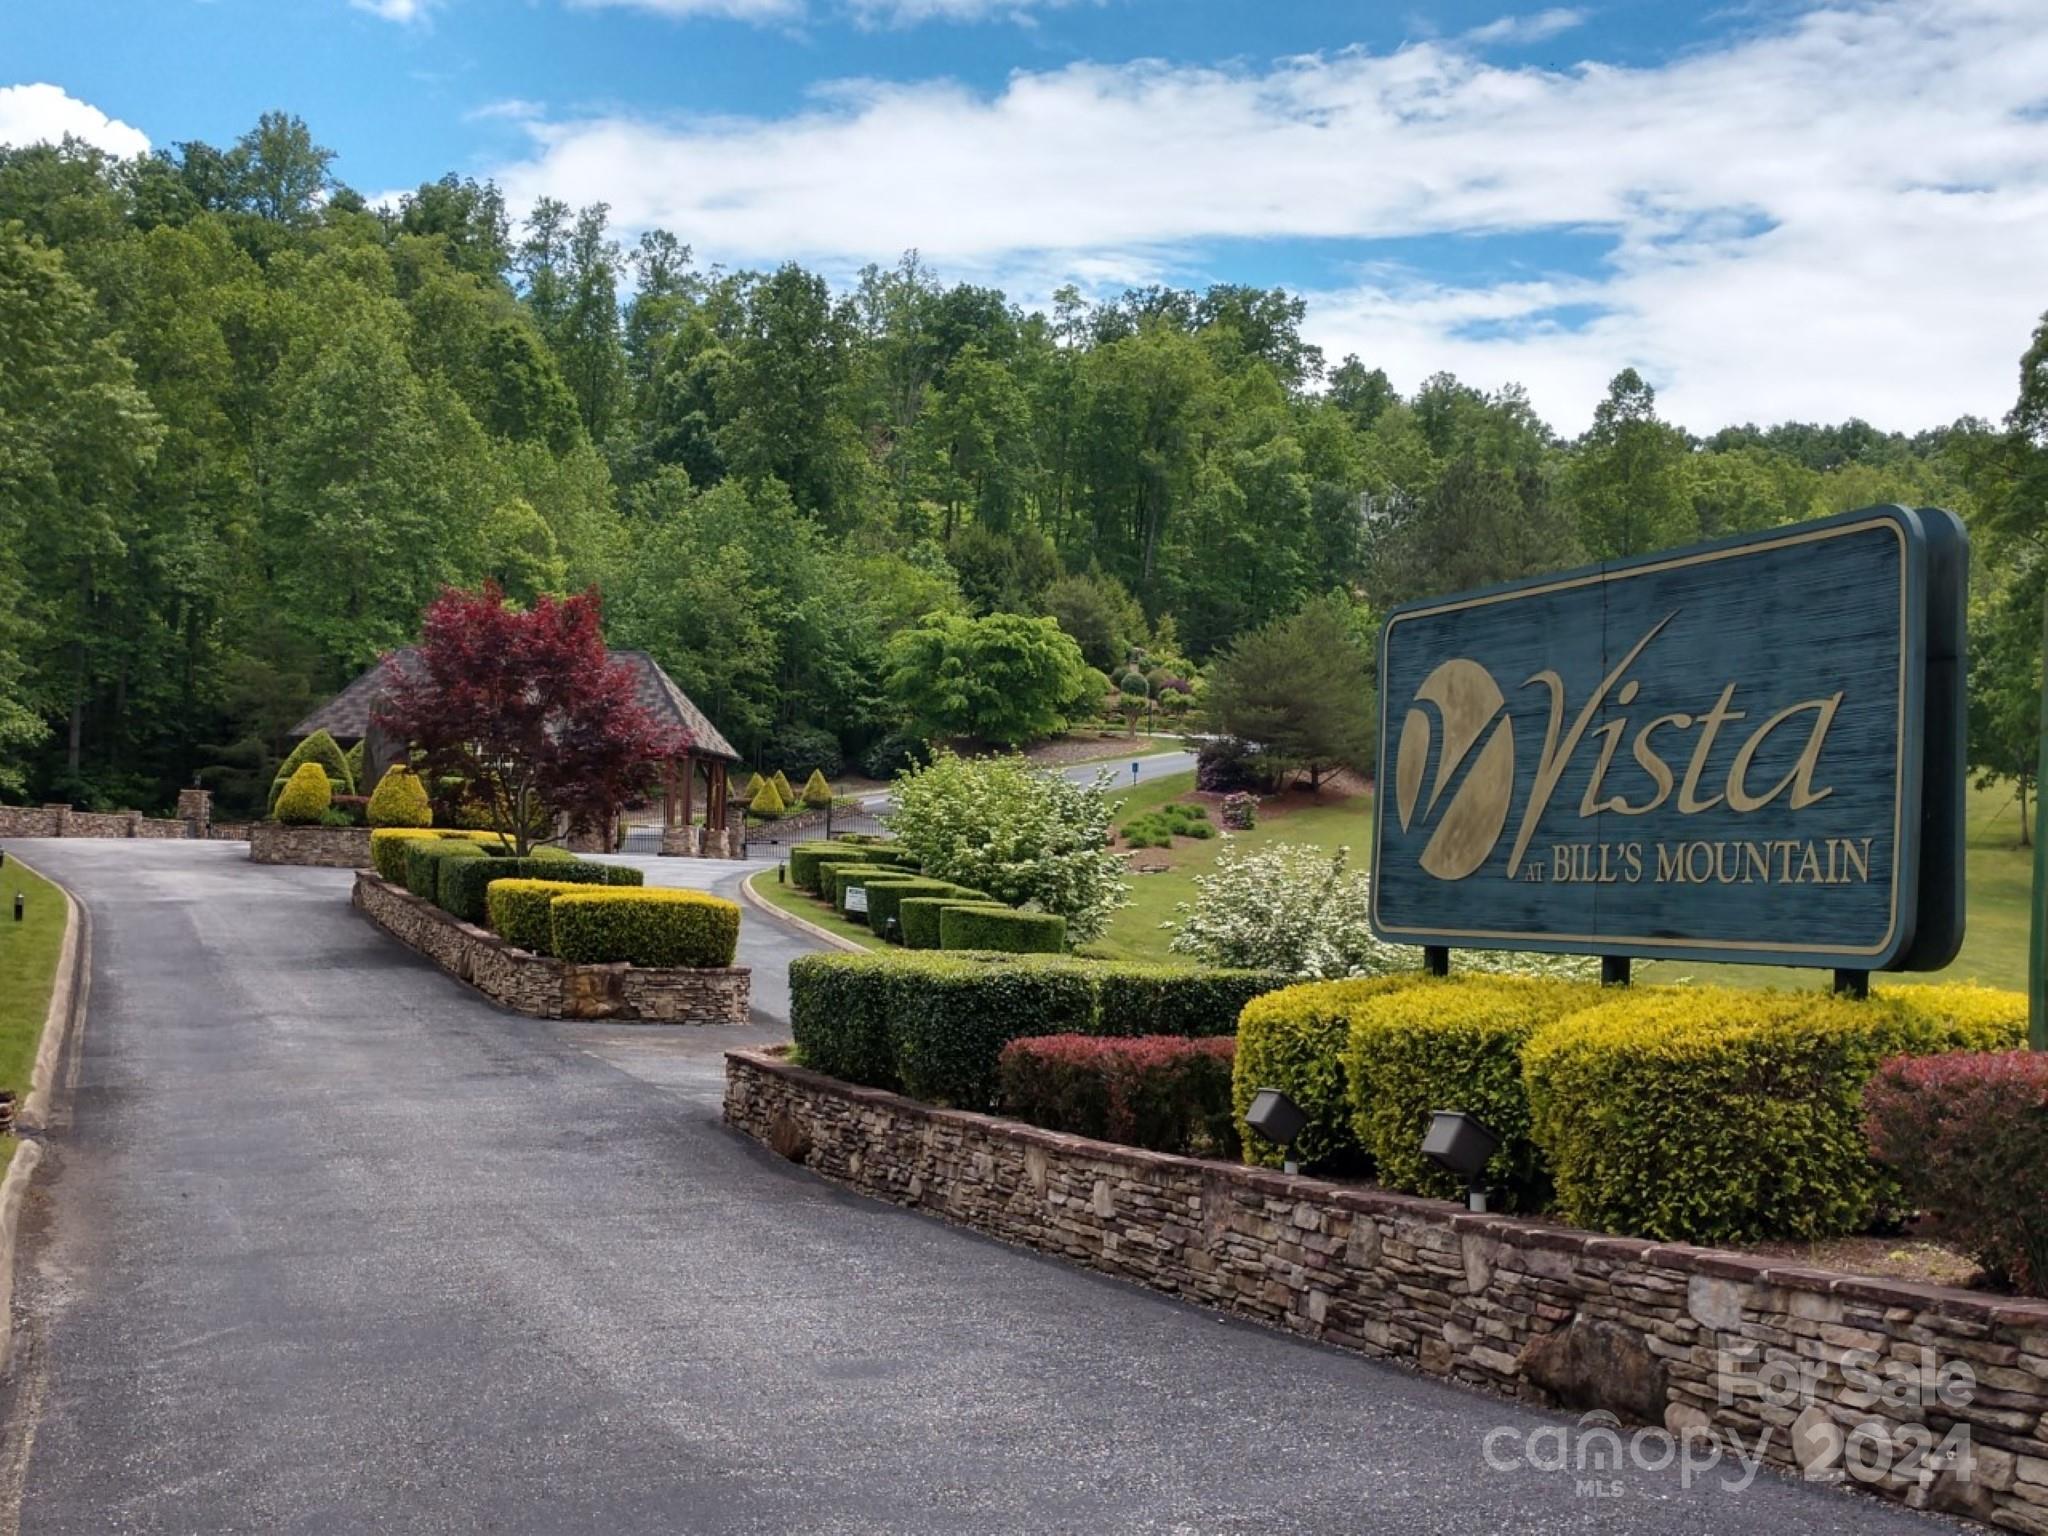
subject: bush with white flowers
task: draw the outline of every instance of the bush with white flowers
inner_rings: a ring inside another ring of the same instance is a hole
[[[1091,785],[1078,785],[1059,773],[1037,769],[1020,756],[968,760],[941,749],[927,766],[903,774],[895,781],[895,808],[887,820],[900,843],[918,858],[923,874],[979,890],[1013,906],[1027,906],[1066,917],[1069,943],[1099,938],[1113,913],[1124,905],[1128,888],[1122,860],[1109,850],[1114,802],[1108,797],[1113,775],[1105,769]]]
[[[1169,948],[1212,965],[1280,971],[1308,979],[1335,979],[1418,970],[1422,962],[1420,947],[1385,943],[1372,936],[1368,921],[1370,874],[1348,869],[1349,849],[1280,844],[1250,853],[1226,844],[1219,854],[1214,873],[1195,877],[1197,900],[1177,904],[1178,917],[1163,925],[1174,933]],[[1589,975],[1592,963],[1583,957],[1463,949],[1454,955],[1455,971],[1568,976]]]

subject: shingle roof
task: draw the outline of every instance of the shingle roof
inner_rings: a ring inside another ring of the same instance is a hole
[[[696,755],[738,762],[739,756],[717,728],[647,652],[636,650],[610,650],[611,661],[628,666],[633,671],[635,697],[657,720],[685,732]],[[387,668],[395,666],[411,671],[417,652],[406,647],[361,675],[293,727],[289,735],[299,739],[323,729],[345,744],[367,735],[371,716],[386,688]]]

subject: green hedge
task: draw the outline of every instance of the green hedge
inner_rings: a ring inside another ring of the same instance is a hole
[[[841,900],[841,881],[845,876],[872,873],[876,866],[865,859],[841,857],[822,861],[818,865],[818,895],[837,910]]]
[[[849,891],[857,889],[879,891],[882,887],[919,882],[923,878],[910,872],[885,866],[869,865],[857,869],[843,872],[837,882],[838,898],[836,905],[841,912],[845,913]]]
[[[897,913],[905,946],[914,950],[936,950],[940,948],[940,913],[947,908],[957,906],[981,906],[1007,909],[1006,904],[995,901],[983,893],[961,891],[955,888],[958,894],[931,896],[906,896],[897,901]]]
[[[973,906],[957,906],[940,914],[940,937],[942,950],[972,950],[1022,954],[1059,954],[1065,951],[1066,921],[1062,915]]]
[[[900,936],[901,923],[900,912],[901,903],[907,898],[958,897],[962,889],[951,883],[920,876],[913,876],[895,880],[867,883],[870,892],[867,919],[870,929],[879,937],[887,937],[890,920],[896,919]]]
[[[1689,987],[1640,989],[1539,1030],[1522,1053],[1534,1137],[1555,1179],[1559,1214],[1579,1225],[1666,1240],[1720,1244],[1782,1238],[1809,1240],[1863,1230],[1896,1188],[1869,1156],[1863,1125],[1862,1091],[1881,1061],[1893,1056],[2010,1048],[2022,1041],[2023,1008],[1979,1009],[1961,994],[1945,1007],[1940,988],[1900,988],[1863,1002],[1817,994]]]
[[[790,884],[805,892],[817,893],[819,889],[819,865],[829,861],[857,862],[864,854],[856,845],[831,842],[813,842],[792,844],[788,857],[788,876]]]
[[[1462,1182],[1423,1158],[1419,1147],[1435,1110],[1458,1110],[1477,1116],[1502,1139],[1487,1168],[1487,1180],[1513,1210],[1541,1210],[1549,1195],[1547,1172],[1531,1138],[1528,1102],[1523,1083],[1522,1050],[1539,1029],[1599,1002],[1599,987],[1549,979],[1476,975],[1426,989],[1398,990],[1360,1001],[1352,1008],[1344,1060],[1352,1128],[1359,1144],[1373,1160],[1378,1182],[1393,1190],[1451,1198],[1464,1194]]]
[[[1241,1012],[1252,999],[1287,986],[1292,979],[1284,974],[1241,969],[1214,969],[1164,965],[1123,964],[1101,973],[1099,988],[1100,1032],[1106,1035],[1135,1037],[1151,1035],[1198,1037],[1236,1034]]]
[[[497,834],[450,829],[378,828],[371,830],[370,840],[372,867],[380,877],[395,884],[405,884],[404,850],[412,841],[460,841],[476,843],[487,851],[508,847]]]
[[[568,883],[639,888],[644,882],[644,873],[635,867],[587,862],[563,855],[539,852],[526,858],[496,857],[487,865],[458,864],[442,874],[440,904],[449,914],[478,925],[488,922],[487,889],[491,882],[508,879],[540,879]]]
[[[737,904],[702,892],[667,888],[610,889],[569,891],[555,896],[549,906],[553,950],[562,960],[578,963],[624,963],[651,968],[706,968],[730,966],[735,955],[741,915]]]
[[[486,900],[490,927],[508,943],[539,955],[552,955],[552,929],[549,909],[554,897],[568,892],[589,889],[588,883],[534,878],[498,878],[488,884]]]
[[[439,871],[444,861],[469,859],[482,860],[489,857],[481,847],[467,840],[445,839],[409,839],[403,846],[404,885],[414,894],[437,904],[439,899]]]
[[[1241,991],[1255,985],[1247,973],[1225,973],[1233,979],[1212,985],[1201,972],[1185,971],[1176,996],[1160,974],[1169,968],[1054,957],[915,951],[905,953],[806,955],[790,963],[792,1033],[805,1065],[837,1077],[973,1109],[991,1107],[999,1051],[1009,1040],[1030,1034],[1124,1034],[1134,991],[1116,985],[1121,976],[1134,972],[1159,1000],[1164,1013],[1185,1023],[1191,1036],[1227,1035],[1234,1015],[1225,1011]],[[1204,1016],[1202,999],[1219,1012]]]
[[[1233,1104],[1240,1122],[1257,1090],[1271,1087],[1286,1093],[1308,1116],[1308,1125],[1295,1144],[1294,1155],[1304,1168],[1354,1173],[1363,1165],[1363,1154],[1352,1128],[1352,1109],[1344,1061],[1352,1013],[1364,1001],[1416,985],[1443,986],[1419,973],[1291,985],[1247,1001],[1237,1021],[1238,1047],[1233,1069]],[[1242,1150],[1246,1162],[1276,1168],[1286,1159],[1282,1149],[1246,1129]]]

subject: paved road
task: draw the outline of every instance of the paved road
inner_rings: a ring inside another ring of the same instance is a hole
[[[1138,765],[1137,783],[1146,783],[1161,777],[1192,771],[1196,765],[1196,755],[1190,751],[1177,750],[1144,756],[1122,757],[1075,765],[1062,770],[1067,778],[1078,784],[1091,784],[1100,772],[1108,769],[1114,777],[1113,789],[1129,789],[1133,784],[1131,764]],[[890,804],[891,794],[885,790],[866,795],[861,802],[868,809],[879,810]]]
[[[1489,1472],[1481,1452],[1489,1429],[1525,1434],[1563,1421],[1201,1311],[834,1190],[720,1127],[718,1050],[773,1031],[633,1031],[506,1016],[393,946],[345,907],[346,873],[251,867],[236,846],[77,841],[26,849],[92,913],[93,987],[74,1103],[28,1233],[20,1298],[28,1316],[0,1445],[26,1456],[23,1532],[762,1533],[1211,1533],[1926,1532],[1918,1516],[1766,1476],[1738,1496],[1634,1471],[1621,1498],[1578,1498],[1568,1475]]]

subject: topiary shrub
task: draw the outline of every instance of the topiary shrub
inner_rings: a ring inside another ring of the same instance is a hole
[[[348,767],[345,755],[330,733],[321,729],[303,739],[285,758],[272,782],[268,805],[273,813],[284,788],[304,764],[312,761],[322,767],[329,781],[331,793],[355,794],[355,781]]]
[[[789,965],[791,1032],[800,1061],[811,1069],[850,1083],[894,1089],[901,1087],[895,1068],[895,1026],[924,972],[915,965],[878,963],[874,958],[846,953],[798,955]]]
[[[438,841],[471,841],[488,850],[507,846],[498,835],[447,829],[382,828],[372,830],[370,836],[372,866],[379,876],[394,883],[403,884],[405,879],[404,852],[406,844],[415,840]]]
[[[761,779],[757,776],[756,781],[760,786],[749,799],[748,808],[749,814],[762,819],[775,819],[784,814],[787,808],[773,780]]]
[[[1237,1156],[1238,1141],[1231,1103],[1231,1064],[1236,1042],[1227,1038],[1192,1039],[1162,1035],[1113,1038],[1069,1034],[1013,1039],[1000,1052],[997,1101],[1002,1112],[1049,1130],[1184,1155]]]
[[[975,950],[1019,954],[1061,954],[1066,948],[1066,919],[1058,914],[978,907],[954,907],[940,915],[940,937],[942,950]]]
[[[403,764],[395,764],[388,769],[371,794],[368,804],[369,825],[378,828],[426,828],[432,825],[432,813],[429,798],[421,780]]]
[[[731,966],[736,950],[741,913],[735,903],[701,892],[664,888],[636,890],[612,888],[562,893],[549,906],[553,952],[563,960],[578,963],[625,962],[635,966],[666,968],[710,968]]]
[[[1905,1200],[1933,1218],[1940,1232],[1972,1255],[1991,1277],[2029,1295],[2048,1295],[2048,1052],[2014,1051],[1896,1058],[1883,1064],[1864,1091],[1865,1131],[1873,1156],[1899,1179]]]
[[[1724,1244],[1776,1238],[1813,1239],[1861,1230],[1896,1192],[1896,1183],[1869,1156],[1862,1129],[1862,1091],[1883,1059],[1964,1049],[2008,1048],[2017,1043],[2006,1023],[1900,1004],[1896,993],[1858,1002],[1819,994],[1690,987],[1643,990],[1560,1020],[1535,1034],[1522,1053],[1534,1135],[1556,1181],[1558,1211],[1575,1224],[1666,1240]]]
[[[1353,1131],[1348,1081],[1344,1060],[1352,1013],[1364,1001],[1419,985],[1444,985],[1418,972],[1404,974],[1293,985],[1252,998],[1241,1010],[1237,1028],[1239,1046],[1234,1065],[1233,1107],[1240,1122],[1258,1089],[1275,1088],[1285,1093],[1305,1112],[1309,1123],[1295,1144],[1293,1155],[1304,1169],[1355,1172],[1364,1167],[1364,1154]],[[1278,1168],[1287,1157],[1283,1149],[1246,1130],[1242,1153],[1248,1163]]]
[[[466,839],[408,839],[403,845],[404,885],[412,893],[438,905],[440,893],[440,868],[443,861],[453,859],[473,859],[481,861],[488,857],[478,845]]]
[[[1137,964],[1120,964],[1100,972],[1098,987],[1099,1031],[1108,1036],[1169,1035],[1191,1037],[1236,1035],[1241,1012],[1253,999],[1287,986],[1292,978],[1276,973],[1252,970]]]
[[[359,739],[342,754],[354,792],[360,793],[366,781],[365,756],[366,740]]]
[[[1487,1182],[1516,1211],[1540,1210],[1548,1197],[1548,1177],[1532,1138],[1520,1053],[1537,1030],[1599,1001],[1599,987],[1544,979],[1482,976],[1456,979],[1428,989],[1396,990],[1352,1005],[1344,1064],[1352,1129],[1384,1187],[1451,1199],[1465,1193],[1461,1182],[1421,1157],[1420,1145],[1435,1110],[1459,1110],[1476,1116],[1502,1139],[1486,1171]]]
[[[914,958],[921,970],[920,985],[900,997],[892,1034],[895,1070],[905,1092],[928,1102],[975,1110],[989,1110],[995,1101],[997,1063],[1002,1047],[1018,1036],[1048,1032],[1092,1032],[1095,999],[1093,979],[1083,967],[928,953]],[[882,956],[881,963],[907,964],[913,957]]]
[[[940,948],[940,914],[944,909],[954,906],[983,906],[1006,910],[1006,906],[978,892],[963,892],[955,888],[954,893],[931,896],[903,896],[896,903],[901,937],[906,948],[916,950],[936,950]]]
[[[331,805],[330,777],[318,762],[307,761],[298,767],[275,800],[274,813],[277,822],[290,825],[315,825],[320,824]]]
[[[483,865],[459,865],[442,872],[439,904],[453,916],[481,926],[489,917],[487,890],[492,883],[506,879],[537,879],[590,886],[640,887],[644,881],[644,872],[630,866],[601,864],[559,855],[547,856],[538,853],[527,858],[498,857]]]
[[[527,877],[508,878],[500,877],[488,883],[486,899],[489,927],[509,944],[539,955],[552,955],[552,934],[549,907],[555,896],[589,888],[587,883]]]
[[[777,795],[785,811],[795,810],[800,800],[783,771],[779,769],[772,775],[772,781],[776,789]]]
[[[831,805],[833,797],[830,785],[822,771],[813,768],[801,792],[801,799],[804,806],[811,809],[823,809]]]

